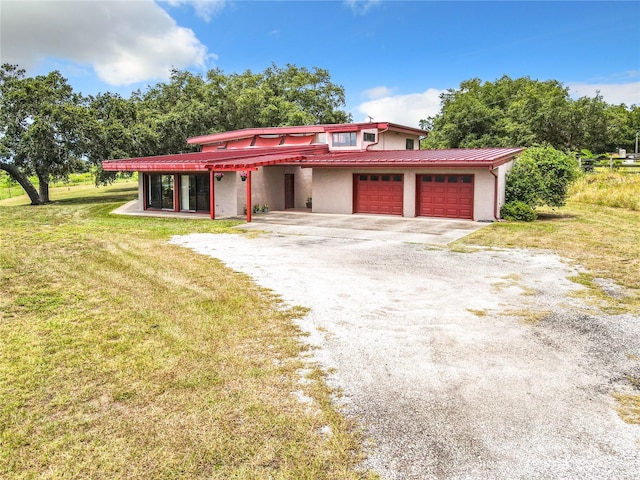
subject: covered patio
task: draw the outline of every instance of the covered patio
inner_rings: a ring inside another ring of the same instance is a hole
[[[143,177],[142,201],[144,206],[144,213],[151,215],[156,211],[163,215],[194,216],[203,217],[202,213],[181,210],[181,200],[179,188],[181,178],[187,174],[207,174],[209,183],[205,186],[208,191],[208,218],[216,219],[216,180],[220,180],[225,174],[230,172],[239,175],[245,185],[246,221],[252,222],[252,172],[256,172],[259,168],[297,162],[309,155],[327,153],[327,145],[292,145],[275,147],[259,147],[248,150],[244,149],[218,150],[181,154],[113,160],[102,163],[106,171],[138,171]],[[169,186],[163,190],[168,193],[166,201],[160,198],[155,206],[150,199],[152,195],[162,196],[163,185],[158,186],[158,193],[152,191],[151,182],[148,187],[145,179],[152,176],[157,177],[161,175],[168,178]]]

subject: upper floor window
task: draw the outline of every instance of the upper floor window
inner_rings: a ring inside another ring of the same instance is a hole
[[[363,141],[368,142],[374,142],[376,141],[376,137],[375,133],[364,132],[363,135]]]
[[[414,139],[406,139],[406,149],[409,150],[413,150],[414,148]]]
[[[332,145],[335,147],[356,146],[356,132],[345,132],[341,133],[332,133]]]

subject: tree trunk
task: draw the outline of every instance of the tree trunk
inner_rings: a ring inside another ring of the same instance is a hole
[[[14,166],[0,161],[0,169],[5,171],[15,180],[20,184],[25,191],[29,197],[32,205],[42,205],[43,203],[38,193],[38,192],[30,181],[28,177],[21,172]]]
[[[49,183],[48,178],[38,174],[39,184],[39,197],[42,204],[50,203],[49,196]]]

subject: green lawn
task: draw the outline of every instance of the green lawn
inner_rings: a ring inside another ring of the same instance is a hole
[[[320,372],[301,361],[302,348],[293,319],[303,313],[298,309],[286,309],[274,295],[255,286],[248,277],[232,272],[218,261],[166,243],[171,235],[199,232],[227,233],[234,222],[126,217],[108,213],[137,194],[135,183],[120,183],[104,189],[86,185],[52,190],[53,204],[33,208],[25,198],[0,201],[0,478],[116,478],[325,479],[374,478],[356,469],[361,455],[359,437],[330,403],[330,393]],[[301,390],[315,401],[311,406],[301,403],[293,393]]]

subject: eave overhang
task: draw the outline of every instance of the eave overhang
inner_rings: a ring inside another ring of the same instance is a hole
[[[428,131],[387,122],[368,122],[364,123],[330,124],[277,127],[250,128],[226,132],[216,133],[194,137],[187,139],[187,144],[208,145],[224,144],[227,142],[235,141],[263,135],[278,135],[282,136],[291,135],[307,135],[319,133],[324,133],[347,132],[374,129],[381,131],[390,131],[424,137],[428,136]]]
[[[262,166],[273,165],[277,163],[292,162],[302,159],[305,155],[324,154],[328,152],[328,145],[309,145],[307,146],[253,148],[179,154],[112,160],[103,161],[103,170],[108,171],[174,172],[195,172],[208,171],[212,169],[229,171],[252,170]]]
[[[453,168],[484,168],[493,169],[510,161],[524,149],[518,148],[469,149],[433,150],[395,150],[330,152],[326,143],[301,146],[286,146],[224,150],[104,161],[103,169],[107,171],[175,172],[229,171],[254,170],[261,167],[279,164],[297,165],[306,168]]]
[[[303,167],[312,168],[486,168],[493,169],[510,161],[524,149],[518,148],[495,148],[491,149],[461,149],[439,150],[396,150],[345,152],[333,152],[323,155],[308,156],[297,163]]]

